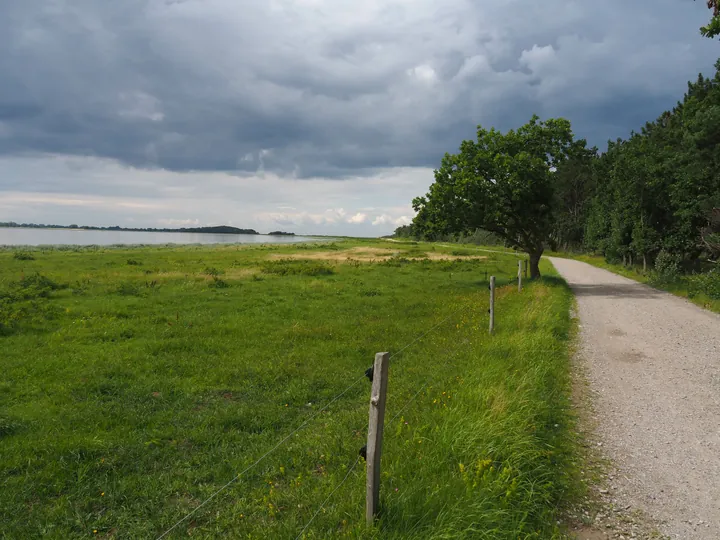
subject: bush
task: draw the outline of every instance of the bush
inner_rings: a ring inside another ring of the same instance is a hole
[[[657,256],[655,263],[655,271],[651,281],[658,283],[669,283],[677,280],[680,275],[680,258],[678,255],[672,254],[664,250],[662,250]]]
[[[14,255],[14,259],[17,260],[22,260],[26,261],[35,260],[35,258],[32,254],[25,252],[15,252]]]
[[[700,294],[703,294],[714,300],[720,300],[720,269],[716,269],[706,273],[693,275],[688,278],[688,296],[692,298]]]
[[[127,265],[135,266],[139,266],[143,264],[141,262],[134,259],[128,259],[127,261]]]
[[[288,275],[301,275],[314,276],[331,275],[335,273],[334,268],[326,263],[322,262],[308,261],[299,261],[288,259],[274,261],[269,261],[263,264],[261,271],[266,274],[272,274],[285,276]]]
[[[478,229],[473,233],[459,237],[457,241],[458,243],[479,245],[488,246],[503,246],[505,241],[493,233],[479,229]]]

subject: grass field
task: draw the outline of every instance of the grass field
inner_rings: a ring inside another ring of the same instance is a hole
[[[165,538],[296,538],[327,498],[302,538],[559,538],[564,534],[557,524],[563,505],[576,494],[576,451],[569,402],[570,292],[543,261],[546,277],[518,293],[514,284],[497,290],[496,334],[489,337],[487,275],[497,275],[499,285],[508,284],[517,269],[515,256],[427,244],[347,241],[335,243],[266,246],[97,248],[0,251],[0,341],[3,375],[0,379],[0,536],[10,538],[156,538],[193,510],[197,511]],[[364,526],[365,464],[357,456],[366,439],[369,383],[363,376],[378,351],[392,352],[382,472],[382,509],[376,527]],[[203,507],[199,505],[288,436],[283,443]]]

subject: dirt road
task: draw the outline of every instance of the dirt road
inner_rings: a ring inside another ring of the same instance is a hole
[[[684,300],[578,261],[550,258],[576,294],[581,328],[581,358],[585,364],[594,401],[600,440],[606,454],[620,471],[610,482],[612,498],[625,508],[642,510],[655,522],[662,533],[672,538],[693,539],[720,539],[720,317]]]

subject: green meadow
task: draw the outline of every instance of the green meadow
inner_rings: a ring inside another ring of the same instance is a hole
[[[341,242],[274,246],[133,247],[2,250],[0,260],[0,537],[11,538],[157,538],[177,524],[164,538],[563,538],[562,509],[577,494],[576,451],[570,405],[569,350],[572,337],[571,292],[543,260],[544,278],[516,291],[517,257],[468,247],[349,240]],[[381,510],[374,528],[365,526],[365,464],[358,454],[366,439],[370,384],[363,374],[380,350],[392,353],[382,463]],[[496,333],[488,335],[488,281],[489,275],[497,275]]]

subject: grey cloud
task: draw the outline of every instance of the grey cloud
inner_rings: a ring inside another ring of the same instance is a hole
[[[255,173],[262,162],[262,170],[300,177],[342,178],[399,166],[435,166],[444,152],[456,149],[461,139],[473,136],[477,123],[507,129],[526,121],[534,112],[571,118],[576,133],[601,146],[607,139],[625,135],[676,102],[689,79],[713,66],[716,44],[699,36],[698,28],[708,16],[704,5],[671,0],[584,2],[573,0],[550,0],[541,4],[516,0],[372,1],[361,3],[349,0],[218,0],[174,2],[150,0],[111,2],[58,0],[42,2],[0,2],[0,128],[0,154],[54,153],[112,158],[134,167]]]

